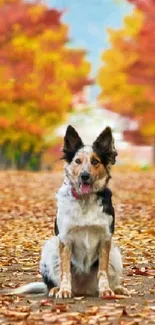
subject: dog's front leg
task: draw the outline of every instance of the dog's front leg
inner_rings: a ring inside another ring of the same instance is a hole
[[[111,245],[111,239],[107,241],[100,245],[99,252],[99,261],[98,280],[98,284],[99,296],[100,298],[104,298],[106,296],[114,296],[114,294],[112,290],[111,290],[109,286],[108,275],[109,256]]]
[[[71,272],[70,268],[71,262],[71,248],[60,241],[59,244],[59,249],[60,267],[60,274],[61,280],[60,285],[60,289],[58,293],[58,297],[61,298],[70,298],[72,294],[71,293]]]
[[[51,290],[49,294],[50,296],[54,296],[57,298],[69,298],[72,296],[71,289],[71,272],[70,268],[71,260],[71,250],[69,246],[64,244],[60,239],[59,244],[59,250],[60,268],[60,288],[56,287],[52,289]]]

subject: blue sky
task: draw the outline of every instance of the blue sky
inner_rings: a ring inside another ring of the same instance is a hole
[[[119,28],[123,23],[123,17],[127,14],[131,12],[131,6],[128,2],[124,1],[108,0],[47,0],[49,5],[56,8],[61,9],[66,9],[66,13],[64,14],[63,21],[67,23],[70,27],[71,46],[78,47],[82,47],[88,51],[88,58],[92,64],[92,75],[95,75],[99,67],[101,62],[100,60],[101,54],[108,46],[108,39],[106,31],[108,27],[115,28]]]

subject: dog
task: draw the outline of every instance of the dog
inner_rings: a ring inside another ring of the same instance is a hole
[[[64,139],[63,158],[66,162],[65,169],[65,178],[62,186],[57,193],[57,214],[55,222],[55,236],[45,242],[41,256],[40,267],[44,283],[32,283],[16,289],[12,291],[13,294],[30,293],[48,293],[50,297],[63,298],[70,298],[74,295],[81,295],[94,296],[99,295],[100,298],[108,297],[112,297],[116,294],[128,295],[127,289],[121,286],[122,266],[122,261],[120,252],[112,239],[115,226],[115,215],[114,208],[112,204],[112,192],[107,186],[111,177],[110,173],[112,165],[115,164],[117,154],[111,129],[110,127],[106,127],[96,139],[91,146],[84,145],[78,133],[73,127],[68,125]]]

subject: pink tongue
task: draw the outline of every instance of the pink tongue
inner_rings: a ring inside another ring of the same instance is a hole
[[[88,184],[82,184],[81,186],[81,190],[83,194],[88,194],[90,191],[90,185]]]

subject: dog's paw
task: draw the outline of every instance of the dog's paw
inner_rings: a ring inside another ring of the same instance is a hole
[[[129,296],[130,294],[130,293],[127,289],[122,286],[117,286],[119,287],[116,287],[114,291],[116,295],[117,294],[121,295],[125,295]]]
[[[99,293],[99,297],[101,298],[105,298],[108,297],[106,298],[112,297],[116,296],[115,295],[113,291],[108,287],[108,288],[103,289],[105,290],[100,290]]]
[[[60,299],[67,298],[71,298],[72,296],[72,294],[70,290],[57,287],[52,288],[49,292],[49,296],[55,298]]]
[[[56,298],[61,298],[59,299],[66,298],[71,298],[72,296],[72,294],[70,290],[66,289],[60,289],[56,294]]]
[[[49,292],[49,297],[56,297],[57,294],[60,289],[59,287],[56,287],[52,288]]]

